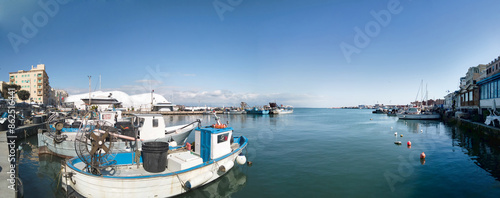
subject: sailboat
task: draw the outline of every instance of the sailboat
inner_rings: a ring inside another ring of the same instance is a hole
[[[434,112],[427,112],[422,109],[424,109],[423,104],[424,99],[423,98],[423,94],[422,95],[420,107],[411,107],[406,111],[397,114],[398,119],[409,120],[435,120],[440,119],[440,114],[438,114]],[[422,81],[419,90],[419,92],[421,88],[423,93],[423,79]],[[418,91],[417,94],[416,100],[417,102],[418,95]],[[426,93],[426,97],[427,99],[427,95]]]

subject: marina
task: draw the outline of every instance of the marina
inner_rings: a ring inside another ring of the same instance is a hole
[[[0,1],[1,39],[0,72],[0,198],[78,198],[243,197],[482,197],[500,197],[500,65],[498,25],[500,1],[395,1],[391,0],[373,1],[298,0],[280,1],[253,0],[249,1],[219,0],[212,1],[85,1],[40,0],[36,1]]]

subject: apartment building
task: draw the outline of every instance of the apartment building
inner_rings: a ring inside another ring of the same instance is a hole
[[[50,95],[51,88],[49,84],[49,78],[45,70],[45,64],[39,64],[35,66],[37,67],[32,66],[31,70],[28,71],[20,70],[16,72],[9,72],[9,80],[10,84],[16,84],[21,86],[21,90],[25,90],[29,92],[30,96],[29,100],[24,102],[33,102],[43,104],[48,104]],[[21,102],[18,97],[16,94],[16,101]]]

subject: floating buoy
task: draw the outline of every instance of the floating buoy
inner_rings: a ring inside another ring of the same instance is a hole
[[[403,137],[403,134],[401,134],[400,137]]]
[[[371,117],[370,120],[373,120]]]
[[[191,145],[188,141],[188,143],[186,143],[186,148],[189,152],[191,149]]]
[[[395,132],[394,135],[397,136],[397,132]]]
[[[246,157],[242,154],[244,153],[240,153],[238,157],[237,155],[236,162],[240,165],[244,165],[246,162]]]
[[[423,151],[420,155],[420,159],[425,159],[426,157],[425,153]]]
[[[407,144],[407,146],[411,146],[411,141],[408,141]]]
[[[423,132],[423,130],[420,130],[420,132]]]
[[[395,141],[394,143],[398,145],[401,145],[402,144],[401,141]]]

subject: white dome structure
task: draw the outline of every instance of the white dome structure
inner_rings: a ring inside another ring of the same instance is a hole
[[[107,98],[109,97],[114,98],[120,102],[124,108],[145,109],[151,109],[151,93],[146,93],[134,95],[131,96],[124,92],[120,91],[96,91],[91,93],[91,98]],[[83,94],[72,95],[65,98],[65,102],[73,102],[76,108],[81,109],[85,109],[85,103],[80,99],[85,98],[85,99],[89,97],[89,93],[81,93]],[[153,99],[154,97],[153,104],[160,103],[170,103],[161,95],[153,93]]]

